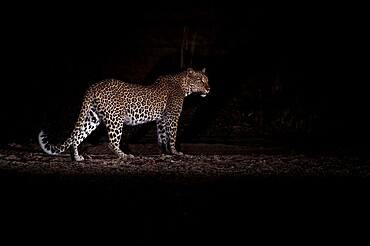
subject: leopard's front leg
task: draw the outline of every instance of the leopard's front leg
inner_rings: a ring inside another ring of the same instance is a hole
[[[173,155],[183,155],[183,153],[176,150],[176,140],[177,136],[178,122],[180,114],[179,113],[175,116],[176,115],[169,117],[169,119],[166,123],[166,128],[165,126],[167,140],[168,144],[169,153]]]

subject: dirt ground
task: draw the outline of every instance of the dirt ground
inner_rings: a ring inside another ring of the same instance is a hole
[[[359,220],[364,220],[368,216],[369,202],[370,157],[367,152],[342,151],[312,152],[295,150],[288,146],[237,145],[194,143],[185,143],[180,146],[185,156],[166,156],[158,155],[156,144],[130,144],[129,149],[136,157],[125,160],[116,159],[104,143],[98,145],[82,144],[80,149],[86,160],[82,162],[71,162],[68,152],[57,157],[42,153],[38,145],[9,144],[0,149],[0,172],[3,219],[3,223],[9,222],[13,225],[7,228],[28,230],[35,227],[47,232],[53,226],[68,224],[67,233],[75,233],[83,227],[94,233],[101,227],[114,231],[121,230],[139,232],[143,235],[156,231],[179,235],[185,233],[190,235],[203,234],[206,230],[213,235],[230,230],[237,234],[253,231],[272,231],[283,226],[287,230],[306,236],[311,233],[311,237],[330,225],[340,229],[358,226]],[[298,227],[314,225],[313,231],[303,233]]]
[[[16,144],[11,144],[0,150],[1,172],[26,175],[51,175],[70,176],[99,175],[105,180],[115,176],[137,175],[143,178],[152,176],[156,177],[165,176],[170,182],[185,179],[189,179],[193,181],[202,180],[215,180],[221,178],[233,179],[238,178],[364,178],[370,177],[370,168],[369,157],[366,152],[357,152],[340,150],[317,153],[312,153],[302,150],[295,150],[288,146],[253,146],[222,144],[186,143],[181,145],[184,156],[175,156],[159,155],[156,144],[130,144],[126,152],[135,156],[125,160],[119,159],[110,151],[105,142],[97,144],[81,144],[80,149],[81,154],[85,157],[85,161],[81,162],[71,161],[69,153],[64,153],[58,156],[44,154],[37,144],[24,145]]]

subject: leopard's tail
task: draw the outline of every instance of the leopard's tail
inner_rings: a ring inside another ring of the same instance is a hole
[[[99,117],[93,108],[93,97],[91,94],[94,88],[90,88],[86,93],[84,97],[84,102],[79,115],[78,119],[74,128],[69,138],[62,143],[53,145],[49,141],[46,133],[42,129],[38,135],[38,139],[41,149],[46,153],[52,155],[57,155],[63,153],[73,145],[77,145],[93,131],[100,123]],[[77,147],[71,149],[71,153],[74,159],[79,159],[83,158],[78,155]],[[80,139],[75,139],[77,135]]]
[[[38,136],[38,140],[42,150],[46,153],[52,155],[57,155],[61,153],[65,152],[65,150],[69,148],[72,142],[72,140],[73,139],[69,138],[63,143],[58,145],[51,145],[49,141],[46,133],[42,130],[41,130]]]

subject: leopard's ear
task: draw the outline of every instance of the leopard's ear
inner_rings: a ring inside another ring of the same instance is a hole
[[[206,70],[206,68],[203,68],[202,71],[204,74]]]
[[[189,75],[193,75],[195,72],[192,68],[188,68],[187,71],[188,76]]]

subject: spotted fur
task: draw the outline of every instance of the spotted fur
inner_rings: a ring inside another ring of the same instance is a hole
[[[41,149],[45,152],[52,155],[60,154],[70,148],[72,160],[80,161],[85,160],[83,156],[79,155],[78,151],[78,147],[83,140],[103,122],[107,128],[110,148],[120,159],[129,156],[119,149],[123,128],[123,124],[132,125],[137,125],[152,121],[156,121],[158,143],[160,152],[164,154],[183,155],[175,149],[178,122],[185,97],[195,92],[199,93],[204,97],[209,93],[210,89],[208,82],[208,78],[205,74],[205,69],[200,71],[189,68],[177,74],[160,76],[154,84],[146,86],[137,84],[127,83],[114,79],[105,80],[95,83],[87,90],[83,99],[82,107],[76,124],[69,138],[64,142],[58,145],[54,145],[50,144],[44,131],[40,132],[38,138]]]

